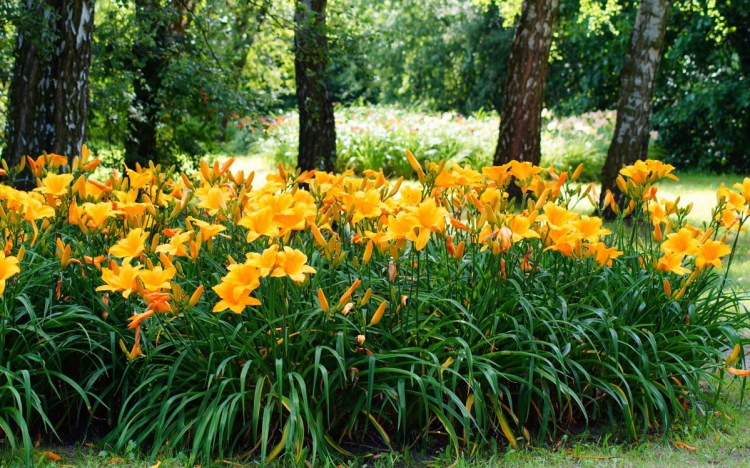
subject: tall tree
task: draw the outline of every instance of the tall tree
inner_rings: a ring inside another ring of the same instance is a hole
[[[600,202],[604,201],[606,190],[611,190],[619,202],[623,197],[616,185],[616,179],[622,166],[647,157],[650,135],[654,85],[658,67],[661,59],[671,0],[641,0],[629,42],[621,75],[620,95],[618,104],[616,126],[601,175],[602,188]],[[612,212],[606,214],[611,217]]]
[[[14,70],[10,85],[7,121],[5,131],[6,144],[2,156],[10,165],[16,164],[26,155],[36,156],[45,152],[52,152],[67,155],[79,155],[84,140],[88,107],[88,80],[91,57],[91,41],[94,24],[94,0],[27,0],[22,3],[21,17],[16,26],[17,35]]]
[[[494,165],[501,165],[513,160],[526,161],[538,164],[541,158],[541,116],[553,31],[558,14],[559,0],[523,0],[521,13],[512,44],[502,99],[499,139],[494,158]]]
[[[328,49],[326,29],[326,8],[327,0],[296,0],[295,11],[295,58],[296,90],[299,114],[299,142],[298,167],[303,170],[320,169],[333,172],[336,158],[336,137],[333,105],[329,89],[329,82],[326,71],[328,63]]]

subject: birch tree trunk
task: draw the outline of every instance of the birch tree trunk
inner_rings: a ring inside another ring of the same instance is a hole
[[[325,12],[327,0],[296,0],[295,17],[295,56],[296,90],[299,113],[299,142],[298,167],[303,170],[319,169],[333,172],[336,158],[336,139],[334,113],[326,70],[328,62],[328,49],[326,31],[326,19]]]
[[[521,14],[512,43],[507,76],[503,90],[499,139],[494,158],[494,165],[502,165],[512,160],[527,161],[538,164],[541,158],[541,112],[543,107],[544,89],[548,68],[549,55],[558,12],[559,0],[524,0]]]
[[[650,134],[655,80],[662,53],[671,0],[641,0],[629,42],[621,75],[621,84],[616,123],[614,134],[601,175],[602,189],[599,203],[603,202],[607,189],[611,190],[618,202],[622,201],[623,195],[616,186],[616,179],[621,168],[647,156]],[[613,214],[608,210],[605,214],[610,218]]]
[[[88,82],[91,57],[91,42],[94,25],[94,0],[24,0],[23,13],[29,19],[18,23],[14,70],[10,85],[8,105],[8,117],[5,130],[6,144],[2,156],[10,165],[16,164],[27,155],[34,157],[46,152],[72,156],[80,154],[85,135],[88,110]],[[29,186],[33,181],[27,181],[24,185]]]

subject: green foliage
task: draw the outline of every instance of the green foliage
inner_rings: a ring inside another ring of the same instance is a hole
[[[734,171],[745,172],[750,171],[750,90],[747,85],[750,74],[750,54],[747,43],[750,2],[740,1],[715,6],[713,2],[690,4],[674,12],[670,20],[673,26],[667,33],[671,46],[666,52],[660,73],[661,82],[656,94],[654,122],[659,132],[659,140],[666,148],[670,160],[677,164],[720,172]]]
[[[148,119],[147,107],[155,109],[158,144],[161,152],[172,158],[168,162],[179,162],[186,158],[194,162],[215,148],[223,140],[227,125],[239,115],[248,115],[277,98],[262,89],[252,91],[254,75],[243,76],[248,63],[256,70],[257,51],[264,47],[270,57],[288,44],[282,39],[268,50],[267,32],[263,29],[268,18],[261,11],[265,2],[197,2],[192,10],[184,10],[186,4],[168,1],[150,22],[139,21],[132,6],[127,2],[106,1],[97,6],[97,21],[91,72],[92,103],[89,122],[89,138],[93,149],[109,149],[121,147],[131,129],[129,121],[134,118]],[[136,49],[146,50],[156,49],[160,60],[160,67],[154,103],[134,102],[134,80],[142,80],[139,70],[144,59],[135,53]],[[154,23],[166,23],[167,38],[155,37]],[[277,62],[271,62],[261,71],[279,67]],[[250,52],[255,40],[260,39],[254,53]]]
[[[547,105],[558,113],[570,115],[616,108],[619,94],[620,80],[620,72],[624,58],[628,40],[634,21],[637,2],[598,2],[583,0],[579,3],[562,0],[560,7],[559,21],[551,55],[549,75],[545,91]]]
[[[79,276],[78,266],[70,265],[67,271],[61,270],[57,261],[40,248],[26,253],[22,273],[9,282],[0,304],[0,428],[9,450],[22,452],[29,464],[34,452],[33,438],[43,436],[47,440],[69,439],[73,433],[77,438],[91,425],[95,432],[101,430],[101,425],[92,416],[105,421],[113,406],[113,394],[119,381],[118,357],[113,354],[114,337],[120,334],[119,329],[108,325],[94,309],[101,301],[94,298],[92,285]],[[77,290],[76,297],[68,296]]]

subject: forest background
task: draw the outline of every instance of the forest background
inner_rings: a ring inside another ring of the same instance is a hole
[[[295,1],[89,0],[68,3],[91,4],[95,24],[90,33],[89,106],[81,122],[88,147],[114,164],[120,163],[128,151],[139,151],[157,161],[190,163],[212,153],[249,154],[257,151],[257,144],[282,117],[297,108],[295,78]],[[348,106],[386,105],[414,111],[447,113],[454,116],[492,116],[501,108],[511,46],[522,1],[461,0],[330,0],[326,5],[327,69],[331,99],[342,116]],[[750,135],[750,87],[746,84],[750,68],[750,0],[681,0],[672,2],[654,92],[652,148],[660,158],[684,168],[725,172],[750,170],[748,151]],[[617,108],[623,62],[639,3],[626,0],[561,0],[554,29],[544,100],[546,126],[555,119]],[[42,55],[55,49],[55,1],[8,1],[0,5],[0,129],[16,117],[9,115],[8,103],[15,61],[21,51],[16,31],[35,31],[29,36]]]

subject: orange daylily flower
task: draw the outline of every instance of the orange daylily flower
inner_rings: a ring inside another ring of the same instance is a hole
[[[612,232],[608,229],[602,229],[602,222],[601,218],[583,215],[580,219],[572,222],[572,224],[576,230],[577,234],[581,236],[584,239],[592,243],[597,242],[601,236],[607,235]]]
[[[565,226],[569,222],[574,220],[579,217],[577,214],[566,209],[551,202],[547,202],[543,208],[544,213],[542,216],[542,220],[546,221],[548,225],[554,228],[560,228]]]
[[[251,252],[246,255],[247,260],[247,264],[259,269],[261,277],[267,277],[277,266],[277,261],[278,245],[273,245],[261,253]]]
[[[698,250],[700,245],[697,239],[696,240],[692,231],[686,228],[682,228],[676,233],[669,234],[666,241],[661,244],[660,250],[665,253],[684,255],[694,255]]]
[[[71,174],[53,174],[51,173],[46,175],[44,179],[41,180],[41,186],[34,190],[40,191],[41,193],[48,194],[54,197],[60,197],[66,194],[68,191],[69,186],[73,180],[74,176]]]
[[[220,187],[213,186],[211,187],[203,187],[195,190],[195,195],[200,201],[197,207],[207,209],[209,214],[212,216],[216,215],[218,212],[226,210],[226,204],[228,200],[228,197]]]
[[[662,271],[671,272],[681,276],[690,273],[690,270],[682,266],[683,255],[676,253],[667,253],[658,260],[657,266],[657,270]]]
[[[539,234],[530,227],[535,222],[536,215],[532,214],[531,216],[513,216],[508,223],[508,227],[511,232],[513,242],[517,242],[525,238],[540,238]]]
[[[721,258],[731,253],[731,247],[725,243],[708,239],[700,246],[696,255],[695,263],[696,267],[701,268],[707,265],[712,265],[717,268],[721,268]]]
[[[139,171],[134,171],[130,169],[126,168],[126,172],[128,177],[130,181],[129,185],[131,189],[137,190],[144,187],[152,182],[154,175],[150,169],[143,169]]]
[[[541,172],[543,168],[536,166],[529,162],[522,162],[514,160],[510,162],[509,171],[512,176],[518,179],[521,185],[527,185],[533,177]]]
[[[135,228],[130,231],[125,238],[120,240],[114,245],[110,247],[109,252],[113,257],[123,258],[123,262],[128,262],[132,259],[141,255],[144,251],[144,247],[150,233],[140,228]]]
[[[750,203],[750,178],[744,178],[742,183],[737,183],[733,185],[733,188],[739,190],[744,198],[749,205]]]
[[[274,214],[271,206],[266,206],[261,209],[253,213],[244,216],[239,220],[238,225],[242,226],[248,229],[247,242],[252,242],[262,236],[266,236],[270,238],[274,238],[279,236],[279,226],[274,220]]]
[[[586,255],[591,256],[602,266],[612,266],[612,260],[621,256],[624,253],[614,248],[607,248],[607,246],[600,242],[597,242],[592,244],[586,244],[586,248],[587,250]]]
[[[213,312],[219,312],[228,309],[235,313],[240,314],[248,306],[262,305],[259,300],[250,296],[250,290],[242,286],[237,286],[227,282],[222,282],[212,288],[221,299],[213,308]]]
[[[128,298],[129,295],[137,290],[138,286],[138,270],[142,269],[144,265],[132,266],[128,262],[119,267],[112,261],[112,269],[106,268],[102,268],[102,279],[106,284],[96,288],[97,291],[104,291],[121,292],[124,298]]]
[[[40,219],[53,217],[55,214],[55,209],[52,207],[31,196],[27,196],[23,203],[23,216],[26,221],[32,222]]]
[[[85,203],[80,207],[79,216],[80,217],[86,220],[86,225],[91,228],[98,229],[102,227],[106,223],[109,218],[113,217],[114,213],[112,208],[112,204],[108,202],[101,202],[99,203]]]
[[[188,255],[186,245],[192,238],[194,234],[193,230],[188,232],[173,232],[168,243],[158,245],[155,250],[156,253],[163,253],[167,255],[181,257],[187,257]]]
[[[383,211],[388,206],[382,202],[380,192],[375,189],[371,189],[366,192],[359,191],[352,195],[344,195],[347,206],[353,208],[353,212],[352,223],[357,223],[363,219],[376,218],[380,216]]]
[[[146,269],[139,271],[138,276],[143,284],[145,291],[157,291],[163,289],[170,289],[171,287],[170,282],[176,273],[175,268],[170,266],[165,269],[161,266],[157,266],[152,269]]]
[[[20,268],[18,265],[19,262],[17,257],[13,256],[8,256],[2,251],[0,251],[0,295],[2,295],[5,289],[6,285],[6,280],[15,275],[20,273]]]
[[[206,241],[214,237],[227,229],[226,226],[219,224],[212,224],[192,217],[188,217],[189,221],[194,224],[199,228],[203,240]]]
[[[445,226],[445,218],[448,214],[446,209],[436,204],[434,199],[430,198],[420,203],[417,208],[413,208],[411,213],[414,221],[414,226],[419,232],[417,235],[413,229],[407,233],[406,238],[415,242],[417,251],[425,247],[432,232],[443,231]]]
[[[278,277],[289,276],[294,282],[301,282],[305,280],[305,274],[317,273],[315,269],[306,264],[307,260],[307,256],[302,252],[285,245],[283,251],[278,253],[276,257],[277,266],[271,273],[271,277]]]

